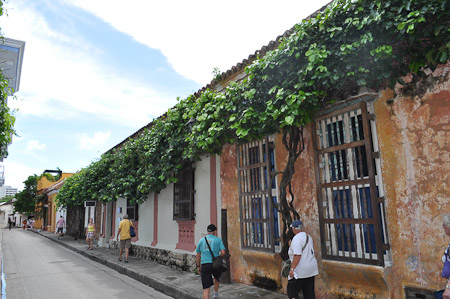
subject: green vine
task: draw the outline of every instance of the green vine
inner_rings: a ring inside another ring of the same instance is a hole
[[[146,200],[149,192],[159,192],[168,184],[176,181],[176,176],[185,160],[198,161],[203,153],[219,154],[224,144],[259,139],[268,134],[282,132],[285,146],[292,152],[283,175],[279,208],[286,231],[286,225],[299,216],[293,207],[292,200],[288,204],[286,197],[294,170],[294,164],[302,149],[301,134],[304,126],[312,120],[314,114],[323,104],[343,99],[358,92],[363,87],[377,90],[399,84],[406,86],[401,77],[412,73],[412,86],[426,76],[425,70],[447,62],[450,54],[450,8],[447,0],[399,0],[385,1],[335,0],[316,15],[296,25],[293,33],[282,39],[278,47],[255,60],[246,68],[247,78],[238,83],[232,82],[220,94],[210,89],[180,101],[163,116],[153,122],[151,128],[112,153],[108,153],[69,179],[61,189],[58,196],[59,203],[63,205],[81,205],[85,199],[97,199],[101,201],[113,201],[120,197],[125,197],[140,203]],[[187,125],[192,120],[192,129]]]

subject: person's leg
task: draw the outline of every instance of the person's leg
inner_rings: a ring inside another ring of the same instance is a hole
[[[210,293],[210,287],[214,285],[214,283],[212,273],[212,264],[202,264],[201,269],[201,276],[203,291],[203,299],[209,299]]]
[[[303,283],[302,287],[303,297],[305,299],[315,299],[315,292],[314,281],[315,277],[311,277],[303,279]]]
[[[218,280],[214,278],[214,298],[218,298],[219,284],[219,280]]]
[[[296,279],[292,279],[288,281],[287,290],[287,294],[289,299],[299,299],[300,283],[300,281]]]
[[[214,291],[217,293],[219,289],[219,281],[216,279],[214,279]]]
[[[214,285],[214,298],[218,298],[219,285],[221,273],[213,271]]]
[[[207,289],[203,289],[203,299],[209,299],[210,297],[210,288],[205,288]]]
[[[126,250],[125,253],[126,255],[125,260],[128,261],[129,252],[131,245],[131,239],[127,239],[125,242],[125,246]]]
[[[124,244],[122,240],[120,240],[119,247],[119,261],[123,260],[122,259],[123,248],[124,248],[123,244]]]

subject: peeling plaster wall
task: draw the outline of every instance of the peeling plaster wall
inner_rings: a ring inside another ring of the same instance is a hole
[[[440,258],[449,241],[442,229],[442,214],[450,212],[450,81],[447,76],[450,65],[438,67],[434,74],[439,80],[423,95],[419,97],[396,96],[393,90],[382,91],[374,103],[374,109],[384,185],[388,232],[391,248],[392,264],[382,267],[322,260],[312,141],[310,125],[304,132],[306,148],[296,162],[292,186],[295,199],[294,204],[304,223],[306,232],[312,236],[319,265],[319,275],[316,279],[316,298],[405,298],[404,287],[412,287],[429,291],[434,291],[443,287],[445,280],[440,277],[441,266]],[[231,277],[233,281],[254,284],[255,274],[263,275],[278,282],[281,292],[285,291],[286,281],[280,281],[279,274],[281,259],[278,254],[269,254],[241,249],[239,214],[239,200],[235,145],[228,145],[223,148],[220,163],[220,171],[222,200],[222,208],[228,209],[228,240],[231,257]],[[278,134],[275,141],[276,171],[283,171],[286,164],[287,153]]]
[[[441,266],[440,257],[448,243],[448,239],[443,232],[441,215],[450,211],[450,81],[446,80],[433,86],[431,90],[420,97],[395,96],[392,91],[384,91],[375,106],[376,121],[381,154],[383,175],[386,193],[388,223],[393,257],[392,278],[390,282],[391,298],[400,298],[404,296],[402,290],[404,286],[411,286],[423,289],[435,290],[443,287],[444,280],[440,278]],[[449,70],[449,65],[439,67],[435,72],[435,76],[445,75]]]

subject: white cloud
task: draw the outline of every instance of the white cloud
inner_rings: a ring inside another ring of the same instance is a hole
[[[205,0],[187,1],[183,0],[161,1],[135,0],[125,5],[118,0],[65,0],[98,16],[113,26],[118,30],[128,34],[140,42],[152,48],[160,49],[168,58],[174,69],[187,78],[195,80],[203,85],[207,84],[212,78],[211,73],[214,67],[218,67],[222,71],[226,71],[292,27],[306,17],[330,1],[326,0],[307,1],[303,0],[282,0],[275,2],[271,0],[246,1],[238,0],[229,0],[225,3],[217,1]]]
[[[246,1],[228,0],[225,5],[221,2],[206,0],[187,1],[183,0],[161,1],[136,0],[126,5],[117,0],[64,0],[96,15],[120,31],[129,35],[139,42],[162,52],[176,71],[185,77],[206,85],[212,78],[212,71],[215,66],[224,72],[262,47],[328,1],[281,0],[275,3],[271,0]],[[173,96],[152,89],[144,82],[139,82],[126,78],[99,62],[100,50],[70,29],[70,19],[64,28],[66,34],[57,31],[48,24],[39,11],[34,11],[26,0],[18,0],[8,4],[8,16],[0,19],[5,35],[26,41],[25,54],[22,71],[21,86],[18,95],[27,101],[13,101],[10,106],[20,108],[18,113],[53,119],[73,119],[82,114],[88,113],[115,123],[136,128],[148,123],[156,116],[161,115],[177,102]],[[46,5],[52,8],[52,2],[47,0]]]
[[[82,133],[77,135],[78,141],[79,139],[80,147],[78,147],[82,150],[90,150],[103,146],[107,142],[111,135],[110,131],[106,132],[95,132],[93,136],[89,137],[87,133]]]
[[[28,166],[24,164],[15,162],[8,161],[8,158],[3,163],[5,167],[5,184],[14,188],[18,188],[20,192],[24,188],[23,182],[27,179],[29,175],[37,174],[38,176],[43,170],[41,169],[39,170]]]
[[[147,124],[153,117],[161,115],[171,106],[176,103],[176,97],[152,89],[144,82],[140,82],[123,77],[123,75],[112,70],[98,59],[101,53],[97,48],[78,35],[69,31],[67,35],[54,31],[40,14],[26,5],[26,1],[17,0],[10,5],[17,5],[10,9],[8,17],[1,17],[1,27],[6,36],[26,41],[25,54],[23,63],[20,89],[17,95],[26,101],[10,101],[11,108],[19,108],[20,114],[56,119],[72,119],[82,114],[89,113],[118,124],[135,128]]]
[[[46,149],[46,144],[42,143],[41,143],[37,140],[30,140],[29,142],[28,140],[26,151],[29,152],[33,152],[37,150],[40,151],[42,151]]]

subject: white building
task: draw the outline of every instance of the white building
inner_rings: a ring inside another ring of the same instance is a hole
[[[26,214],[14,213],[14,208],[13,204],[16,199],[12,199],[12,200],[5,202],[0,203],[0,228],[7,227],[8,225],[8,218],[12,220],[15,224],[16,227],[21,227],[22,223],[22,221],[28,219],[27,215]]]
[[[18,189],[17,188],[13,188],[9,186],[1,186],[0,189],[0,198],[2,198],[6,196],[14,196],[18,191]]]
[[[221,229],[220,216],[221,211],[220,176],[220,159],[214,156],[203,156],[201,160],[195,163],[187,163],[180,172],[178,182],[167,185],[159,194],[153,193],[149,194],[148,198],[143,204],[132,204],[127,199],[121,198],[116,201],[102,204],[101,222],[102,222],[99,242],[100,246],[117,247],[116,239],[119,223],[127,213],[135,228],[136,237],[132,238],[132,244],[137,247],[140,252],[139,256],[167,264],[173,263],[180,268],[195,268],[195,250],[197,242],[207,234],[206,228],[211,222],[217,225],[219,238]],[[163,257],[167,252],[171,252],[172,259],[176,254],[178,257],[171,261]]]
[[[8,80],[8,85],[10,94],[16,93],[19,89],[23,58],[24,52],[25,42],[4,37],[0,41],[0,69],[2,73]],[[3,161],[3,157],[0,156],[0,162]]]

